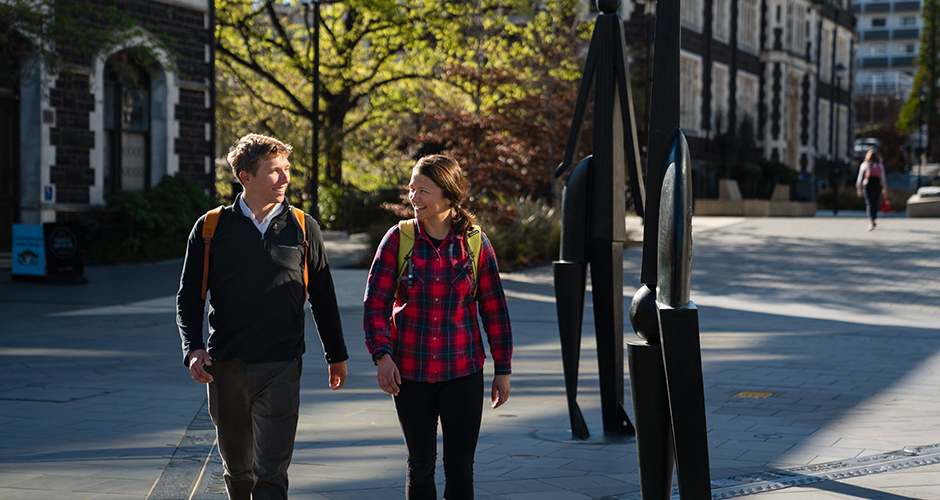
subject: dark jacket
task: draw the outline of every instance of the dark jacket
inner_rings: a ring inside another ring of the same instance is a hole
[[[299,357],[305,352],[304,334],[303,235],[294,212],[287,203],[262,236],[251,220],[242,213],[237,200],[235,204],[222,209],[210,248],[208,284],[209,306],[209,325],[208,352],[213,360],[224,361],[236,359],[249,363],[285,361]],[[319,226],[311,216],[305,215],[309,299],[327,362],[334,363],[348,359],[331,275]],[[206,348],[203,338],[203,320],[205,304],[201,296],[205,248],[202,232],[205,215],[196,222],[189,238],[177,300],[177,321],[182,341],[184,365],[191,351]]]

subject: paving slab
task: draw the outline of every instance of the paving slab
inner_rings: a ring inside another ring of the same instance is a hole
[[[842,477],[833,473],[812,483],[790,484],[762,492],[733,485],[755,473],[806,478],[805,467],[837,472],[842,463],[940,443],[940,328],[940,220],[888,216],[870,233],[863,213],[841,212],[837,218],[821,212],[814,219],[695,217],[691,299],[699,306],[713,498],[748,496],[819,500],[837,498],[940,498],[940,465],[924,462]],[[0,272],[0,421],[6,437],[0,444],[0,499],[146,498],[164,474],[206,401],[205,388],[192,382],[180,359],[174,305],[181,260],[147,264],[86,268],[87,285],[59,286],[17,281]],[[568,425],[550,266],[503,274],[516,339],[510,403],[497,410],[485,409],[476,467],[477,499],[615,499],[640,498],[635,441],[602,435],[590,292],[584,321],[579,402],[593,436],[584,443],[571,438]],[[348,386],[334,393],[326,387],[326,372],[312,320],[307,326],[308,348],[295,459],[291,471],[291,497],[309,499],[404,498],[404,448],[391,399],[375,386],[375,369],[362,342],[362,297],[367,270],[352,268],[367,250],[364,236],[331,235],[327,242],[350,354]],[[185,488],[196,499],[225,499],[218,452],[212,452],[192,466],[199,472]],[[638,286],[640,248],[624,250],[625,306]],[[748,393],[770,393],[763,400],[739,396]],[[628,377],[625,398],[628,414],[632,414]]]

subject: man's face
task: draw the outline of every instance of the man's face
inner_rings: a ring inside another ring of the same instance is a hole
[[[260,160],[258,168],[254,175],[244,171],[240,174],[246,197],[266,204],[283,203],[290,178],[290,163],[286,157],[279,156]]]

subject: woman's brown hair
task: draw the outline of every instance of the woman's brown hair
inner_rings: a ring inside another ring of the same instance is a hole
[[[879,163],[881,162],[881,158],[879,154],[873,149],[871,149],[866,153],[865,160],[867,162],[874,162]]]
[[[455,215],[452,221],[452,226],[458,233],[465,233],[474,223],[474,217],[463,205],[468,193],[467,181],[457,160],[449,156],[436,154],[422,157],[414,165],[413,172],[427,177],[436,185],[441,188],[444,198],[450,201],[455,211]]]

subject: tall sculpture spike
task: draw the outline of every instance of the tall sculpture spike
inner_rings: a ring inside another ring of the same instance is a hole
[[[634,296],[630,309],[631,324],[643,342],[631,342],[627,347],[636,429],[641,492],[643,500],[667,500],[671,498],[673,465],[677,473],[681,500],[710,500],[710,486],[702,368],[697,309],[690,298],[692,194],[691,189],[691,160],[687,142],[679,127],[679,96],[680,0],[657,0],[652,81],[650,128],[643,257],[640,281],[643,285]]]
[[[577,153],[587,104],[593,89],[593,154],[579,162],[568,178],[563,196],[562,213],[562,238],[560,260],[553,264],[557,307],[567,399],[572,434],[581,440],[590,436],[577,402],[577,381],[587,268],[590,264],[603,424],[604,432],[610,434],[633,435],[634,429],[623,407],[624,379],[623,338],[623,244],[625,237],[625,184],[629,174],[636,211],[643,214],[644,187],[639,167],[639,158],[623,32],[623,22],[618,13],[620,0],[599,0],[597,4],[602,13],[597,18],[580,85],[564,159],[555,172],[559,177],[569,170]]]

